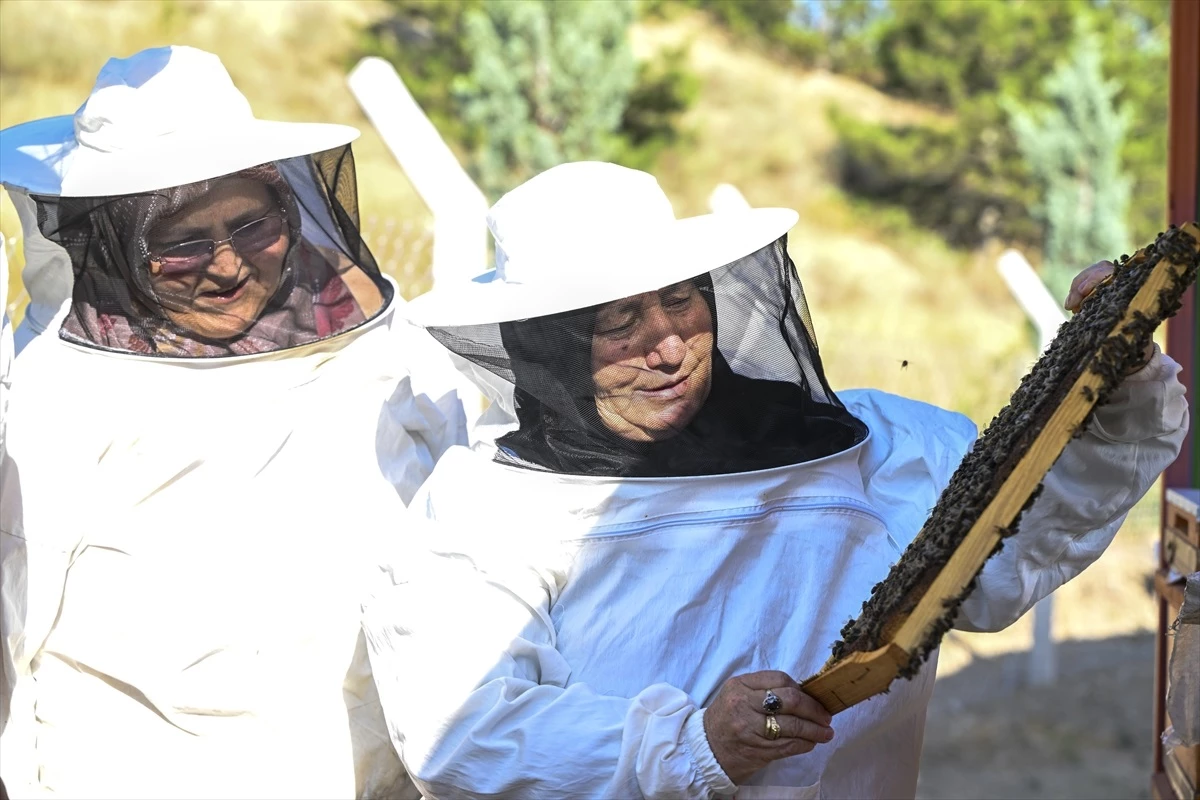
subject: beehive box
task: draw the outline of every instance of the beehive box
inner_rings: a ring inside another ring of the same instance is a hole
[[[1166,492],[1165,523],[1163,533],[1163,562],[1174,574],[1160,572],[1156,580],[1156,587],[1166,602],[1168,623],[1178,618],[1183,599],[1182,584],[1175,578],[1180,575],[1186,576],[1200,570],[1195,561],[1195,553],[1200,550],[1200,489],[1171,489]],[[1200,746],[1163,748],[1163,770],[1176,798],[1183,800],[1200,800]],[[1160,634],[1166,636],[1166,664],[1170,664],[1170,660],[1174,647],[1174,637],[1164,631]],[[1200,671],[1200,652],[1193,655],[1192,664]],[[1167,713],[1166,726],[1172,723]],[[1164,694],[1169,688],[1169,684],[1163,688]]]
[[[1198,511],[1200,511],[1200,489],[1169,489],[1166,494],[1166,507],[1163,543],[1163,551],[1164,562],[1177,573],[1184,576],[1200,571],[1200,526],[1197,522]]]

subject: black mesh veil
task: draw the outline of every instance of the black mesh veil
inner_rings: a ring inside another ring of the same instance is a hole
[[[42,235],[66,249],[74,269],[73,304],[59,332],[64,340],[98,349],[159,357],[210,358],[258,354],[303,345],[346,332],[372,319],[390,304],[393,294],[360,235],[354,160],[349,145],[320,153],[263,164],[213,179],[144,193],[106,197],[35,196]]]
[[[519,426],[497,439],[497,461],[571,474],[632,477],[726,474],[800,463],[842,451],[865,439],[866,427],[846,410],[826,382],[803,292],[783,238],[729,265],[655,291],[579,310],[498,324],[431,328],[431,333],[447,348],[512,385]]]

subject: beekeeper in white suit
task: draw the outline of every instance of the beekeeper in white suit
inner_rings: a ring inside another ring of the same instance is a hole
[[[427,797],[912,798],[935,665],[833,719],[796,684],[821,668],[842,628],[914,537],[975,436],[975,425],[960,415],[877,391],[832,392],[825,379],[803,292],[785,247],[794,211],[759,209],[678,220],[652,176],[605,163],[556,166],[509,193],[490,210],[497,268],[471,281],[440,285],[406,309],[444,344],[510,384],[519,422],[489,447],[450,449],[409,508],[425,522],[425,557],[398,554],[390,587],[369,602],[365,621],[373,668],[392,738]],[[1097,411],[1088,432],[1068,445],[1016,535],[987,566],[957,621],[961,627],[985,631],[1003,628],[1102,554],[1130,508],[1177,453],[1189,420],[1177,365],[1156,351]],[[1080,276],[1073,304],[1112,266],[1102,264]]]
[[[465,440],[461,407],[440,381],[448,367],[425,333],[393,319],[402,301],[359,237],[351,127],[257,120],[215,55],[175,46],[108,61],[77,114],[31,122],[0,131],[0,181],[33,197],[40,232],[69,256],[73,271],[73,300],[13,363],[1,524],[3,691],[0,773],[12,797],[50,793],[71,797],[400,797],[414,794],[384,730],[361,638],[361,591],[378,569],[380,543],[395,534],[400,513],[445,447]]]

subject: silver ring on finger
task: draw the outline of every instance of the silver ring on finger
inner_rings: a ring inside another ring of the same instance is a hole
[[[777,740],[781,734],[781,728],[774,714],[766,715],[765,730],[765,738],[769,740]]]
[[[765,713],[770,714],[775,714],[782,710],[783,705],[782,701],[772,690],[768,689],[762,703],[762,707]]]

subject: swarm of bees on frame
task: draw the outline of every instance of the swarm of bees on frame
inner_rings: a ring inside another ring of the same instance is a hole
[[[832,663],[851,653],[875,650],[886,642],[888,633],[915,608],[925,591],[997,493],[1085,369],[1102,379],[1096,391],[1085,388],[1083,396],[1089,403],[1102,404],[1130,371],[1139,367],[1157,326],[1179,309],[1184,292],[1195,281],[1200,264],[1200,243],[1186,231],[1172,227],[1146,249],[1118,259],[1114,272],[1097,286],[1079,312],[1061,327],[1057,337],[1016,389],[1008,405],[997,414],[958,468],[922,530],[882,582],[875,586],[859,617],[846,623],[833,647]],[[960,605],[974,587],[974,579],[960,596],[946,601],[944,614],[900,674],[912,677],[954,623]],[[1172,263],[1168,280],[1150,313],[1136,312],[1122,324],[1127,309],[1158,263],[1164,258]],[[1022,512],[1032,505],[1041,489],[1040,483],[1025,502]],[[1020,514],[1002,534],[1018,533]],[[1091,420],[1091,412],[1073,434],[1082,435]]]

